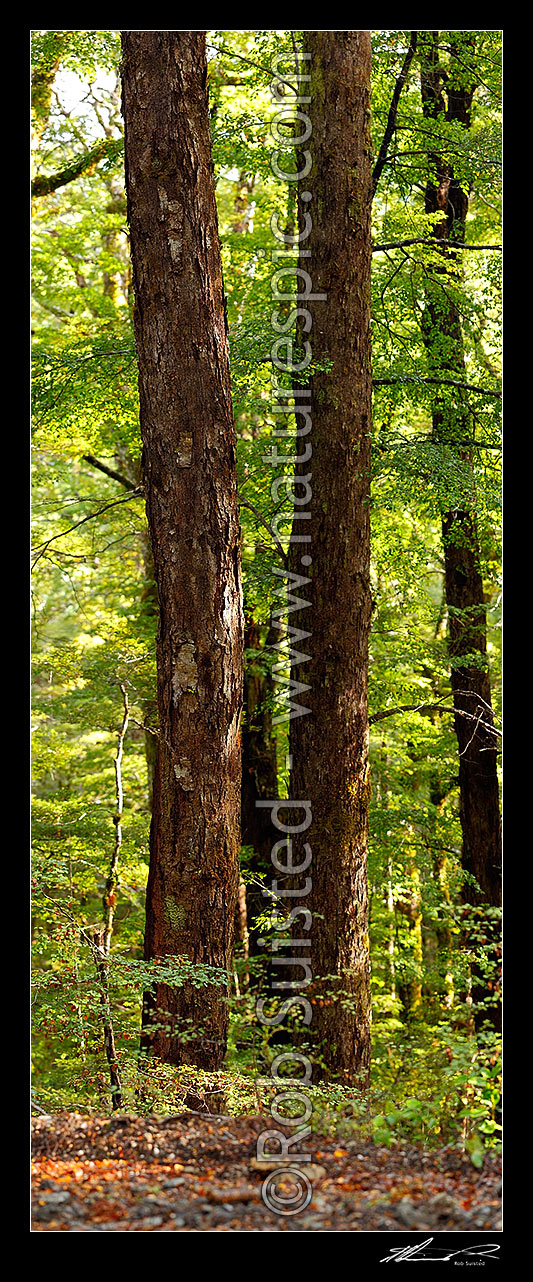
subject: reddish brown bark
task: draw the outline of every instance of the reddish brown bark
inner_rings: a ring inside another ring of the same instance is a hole
[[[157,647],[159,750],[154,786],[146,915],[145,958],[179,956],[227,971],[231,962],[238,878],[240,768],[238,730],[241,701],[243,628],[240,577],[240,542],[235,475],[235,445],[221,264],[209,129],[205,32],[134,31],[122,33],[126,176],[131,239],[146,502],[160,606]],[[189,984],[180,988],[158,985],[155,1001],[145,1003],[145,1033],[155,1054],[166,1061],[218,1068],[224,1060],[228,1018],[226,987],[196,988]]]
[[[290,614],[290,625],[313,632],[302,648],[311,653],[311,662],[292,671],[293,678],[311,685],[311,691],[298,697],[311,711],[291,721],[291,797],[310,800],[314,821],[303,837],[312,846],[312,913],[311,947],[313,987],[304,991],[315,998],[310,1036],[322,1055],[325,1073],[349,1081],[367,1072],[370,1055],[370,1014],[367,866],[369,783],[367,710],[368,643],[371,609],[369,585],[369,506],[371,402],[370,294],[372,172],[369,129],[371,48],[369,31],[305,31],[303,49],[311,54],[308,113],[312,124],[312,172],[300,186],[313,194],[304,207],[312,214],[312,230],[302,247],[311,252],[300,264],[312,277],[314,294],[327,293],[327,300],[307,302],[313,321],[309,334],[314,362],[330,367],[310,378],[312,435],[298,442],[298,454],[308,438],[312,441],[312,459],[295,470],[312,475],[312,544],[290,544],[290,569],[311,579],[299,592],[312,606]],[[314,1079],[322,1072],[317,1056]],[[302,534],[302,521],[296,521],[295,531]]]

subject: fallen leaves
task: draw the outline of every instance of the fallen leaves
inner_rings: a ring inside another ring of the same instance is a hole
[[[257,1159],[253,1157],[249,1164],[251,1170],[265,1173],[266,1174],[287,1167],[290,1174],[291,1166],[303,1171],[311,1182],[321,1180],[327,1175],[326,1169],[322,1166],[308,1162],[305,1162],[300,1165],[295,1157],[294,1163],[285,1163],[273,1155],[272,1159]]]
[[[82,1232],[87,1231],[373,1231],[399,1229],[499,1229],[499,1158],[489,1154],[481,1171],[476,1171],[468,1157],[451,1148],[430,1151],[412,1147],[385,1149],[360,1139],[348,1140],[343,1146],[324,1136],[310,1136],[305,1146],[312,1160],[301,1167],[313,1185],[313,1198],[304,1211],[287,1222],[266,1207],[261,1192],[265,1175],[283,1165],[274,1153],[261,1162],[256,1158],[257,1137],[265,1128],[265,1118],[223,1118],[211,1115],[84,1117],[72,1113],[36,1119],[33,1130],[34,1231]]]

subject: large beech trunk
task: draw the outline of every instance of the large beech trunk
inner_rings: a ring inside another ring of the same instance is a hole
[[[300,699],[311,711],[291,721],[291,797],[310,800],[314,820],[305,837],[312,849],[312,912],[311,948],[313,987],[304,991],[315,1000],[310,1035],[324,1060],[313,1065],[315,1081],[323,1071],[346,1082],[365,1078],[370,1060],[370,1012],[367,864],[369,785],[367,709],[368,643],[371,609],[369,578],[369,514],[371,399],[370,291],[372,175],[369,127],[371,47],[369,31],[305,31],[303,48],[312,58],[305,66],[312,79],[302,92],[310,95],[310,103],[312,172],[300,186],[313,194],[304,206],[312,217],[312,230],[301,247],[311,253],[299,265],[312,276],[314,294],[327,293],[327,300],[306,302],[313,319],[308,336],[314,362],[330,367],[310,378],[311,434],[298,442],[297,454],[310,439],[313,459],[296,467],[296,474],[311,474],[312,542],[290,544],[290,571],[310,577],[309,585],[296,589],[312,606],[290,614],[290,625],[313,633],[301,647],[312,655],[305,668],[294,667],[293,678],[312,686]],[[305,214],[300,192],[300,228]],[[302,521],[295,522],[295,531],[302,533]]]
[[[159,748],[154,784],[144,957],[180,957],[228,972],[231,960],[238,881],[240,758],[238,735],[241,701],[243,632],[240,575],[240,541],[235,474],[235,446],[222,275],[209,128],[205,32],[131,31],[122,33],[126,177],[132,256],[146,504],[160,605],[157,647]],[[155,995],[144,1002],[144,1042],[163,1061],[218,1068],[224,1060],[228,1024],[227,985],[199,987],[189,983],[181,987],[158,985]]]

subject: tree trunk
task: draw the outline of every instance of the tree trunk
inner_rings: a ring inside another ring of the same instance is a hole
[[[147,510],[160,606],[157,646],[159,749],[154,785],[144,958],[177,956],[228,972],[231,962],[238,879],[240,763],[238,733],[241,702],[243,632],[240,575],[240,542],[235,473],[235,437],[231,403],[228,349],[208,114],[205,32],[122,32],[126,176],[135,298],[135,333],[139,364],[140,409]],[[227,985],[198,987],[188,983],[182,987],[158,985],[155,998],[144,1002],[145,1044],[165,1062],[216,1069],[224,1062],[228,1022]]]
[[[310,96],[312,172],[300,186],[300,229],[307,210],[313,226],[302,247],[311,254],[300,258],[300,267],[311,274],[314,294],[327,294],[327,299],[305,302],[313,322],[308,334],[314,362],[331,366],[310,377],[310,397],[297,402],[310,405],[311,435],[298,441],[297,452],[311,439],[313,461],[295,465],[295,475],[312,473],[312,542],[290,544],[290,571],[309,577],[309,584],[296,590],[312,607],[290,613],[291,626],[313,632],[305,647],[312,659],[300,673],[296,663],[290,676],[311,685],[307,695],[299,696],[311,712],[291,720],[291,797],[310,800],[314,821],[305,836],[312,848],[312,960],[314,1004],[311,1037],[321,1051],[325,1072],[347,1082],[366,1077],[370,1058],[370,1012],[367,866],[369,783],[367,710],[368,644],[371,609],[369,582],[369,508],[371,405],[370,291],[372,175],[369,127],[371,46],[369,31],[305,31],[304,52],[311,53],[309,86],[302,91]],[[315,1081],[323,1070],[314,1064]],[[292,529],[301,536],[301,520]]]
[[[244,693],[242,731],[242,746],[241,837],[242,845],[252,847],[253,855],[248,867],[258,882],[247,885],[246,896],[250,955],[255,956],[258,952],[257,939],[261,932],[254,928],[254,919],[266,909],[259,882],[271,873],[272,828],[268,811],[257,807],[256,802],[277,795],[277,766],[276,743],[272,727],[272,714],[269,700],[273,692],[273,681],[261,665],[261,653],[268,649],[269,635],[263,648],[259,628],[252,616],[245,619],[245,651],[256,651],[257,658],[248,655],[244,670]],[[273,645],[277,639],[277,635],[269,639]]]
[[[49,30],[41,58],[32,71],[31,80],[31,114],[33,141],[37,145],[48,123],[50,113],[53,85],[65,50],[74,33],[70,30],[62,31]]]
[[[466,502],[459,507],[442,512],[446,599],[449,619],[449,649],[459,763],[460,817],[462,832],[462,866],[466,876],[463,894],[465,905],[499,907],[501,903],[501,835],[497,762],[497,738],[494,730],[487,652],[487,623],[475,513]],[[460,270],[454,251],[446,248],[446,240],[464,241],[469,197],[455,178],[452,166],[437,153],[430,153],[432,173],[426,185],[425,213],[445,213],[445,220],[436,223],[433,235],[442,242],[445,267],[436,268],[426,290],[426,319],[421,331],[432,370],[467,382],[460,312],[452,292],[448,292],[446,270],[452,263],[456,276]],[[440,116],[470,128],[474,80],[465,72],[475,40],[475,32],[458,33],[462,49],[451,43],[451,61],[447,79],[447,108],[443,97],[437,32],[420,33],[421,89],[424,114],[429,121]],[[463,392],[451,396],[447,391],[440,400],[437,392],[433,405],[433,436],[453,449],[463,465],[472,461],[467,442],[472,433],[472,415]],[[473,984],[474,1003],[487,995],[478,981]],[[492,1007],[488,1016],[497,1027],[500,1013]]]

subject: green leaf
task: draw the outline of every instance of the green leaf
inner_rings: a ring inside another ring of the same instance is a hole
[[[483,1143],[479,1135],[475,1132],[466,1142],[466,1149],[472,1163],[476,1169],[482,1169],[485,1151]]]

